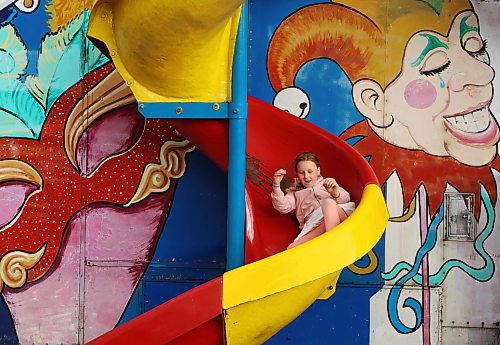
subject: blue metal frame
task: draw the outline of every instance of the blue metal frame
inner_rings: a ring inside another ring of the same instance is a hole
[[[229,104],[229,147],[228,170],[228,208],[227,231],[227,269],[230,270],[238,267],[244,265],[245,225],[245,188],[246,166],[246,127],[248,111],[247,97],[248,85],[247,79],[248,73],[248,5],[246,1],[243,5],[239,24],[233,68],[232,97],[232,103]]]
[[[139,104],[139,110],[144,117],[149,118],[173,118],[178,119],[182,118],[197,119],[228,119],[229,115],[229,108],[228,103],[203,103],[201,102],[189,103],[171,102],[173,103],[155,102],[144,102]]]
[[[176,102],[139,103],[139,112],[146,118],[225,119],[229,119],[229,147],[228,170],[227,243],[227,271],[244,265],[245,223],[245,187],[246,165],[246,128],[248,109],[247,101],[248,51],[248,5],[246,1],[242,7],[241,16],[239,24],[233,65],[232,86],[232,102],[228,103]]]

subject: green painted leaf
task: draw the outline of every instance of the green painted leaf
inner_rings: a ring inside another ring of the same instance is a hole
[[[0,78],[19,78],[24,75],[28,60],[27,57],[27,49],[13,26],[9,24],[0,27]]]
[[[36,100],[22,82],[14,78],[4,78],[0,80],[0,137],[11,137],[38,138],[45,119],[45,113],[43,108]]]
[[[438,15],[440,15],[444,4],[444,0],[420,0],[420,1],[425,3],[431,7]]]

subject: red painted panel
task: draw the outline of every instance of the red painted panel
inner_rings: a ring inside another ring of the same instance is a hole
[[[182,344],[193,344],[214,345],[223,343],[222,312],[222,277],[218,277],[191,290],[147,312],[88,343],[90,345],[118,344],[124,345],[149,344],[147,345]],[[192,342],[193,338],[198,340]]]

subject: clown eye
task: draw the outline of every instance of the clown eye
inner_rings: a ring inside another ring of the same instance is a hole
[[[446,53],[442,51],[437,51],[428,57],[423,64],[419,72],[425,76],[432,76],[436,74],[440,73],[447,69],[450,65],[450,61]]]
[[[482,40],[474,37],[467,40],[464,45],[464,49],[472,56],[476,58],[486,54],[487,42],[487,40]]]
[[[288,87],[279,91],[276,95],[273,101],[274,106],[283,110],[293,115],[298,117],[303,118],[307,117],[310,111],[310,101],[308,96],[302,89],[295,87]]]
[[[423,75],[428,76],[432,76],[440,73],[444,71],[450,66],[451,62],[449,61],[448,60],[445,64],[439,67],[433,69],[427,70],[422,70],[419,72]]]

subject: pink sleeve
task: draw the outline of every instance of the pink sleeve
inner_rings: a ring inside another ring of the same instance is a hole
[[[271,197],[273,206],[276,210],[283,214],[290,213],[294,211],[296,207],[294,193],[290,192],[285,195],[280,189],[279,193],[275,194],[274,192],[271,193]]]
[[[345,203],[350,202],[350,194],[343,188],[339,186],[339,188],[340,194],[338,198],[334,198],[338,204],[342,204]]]

